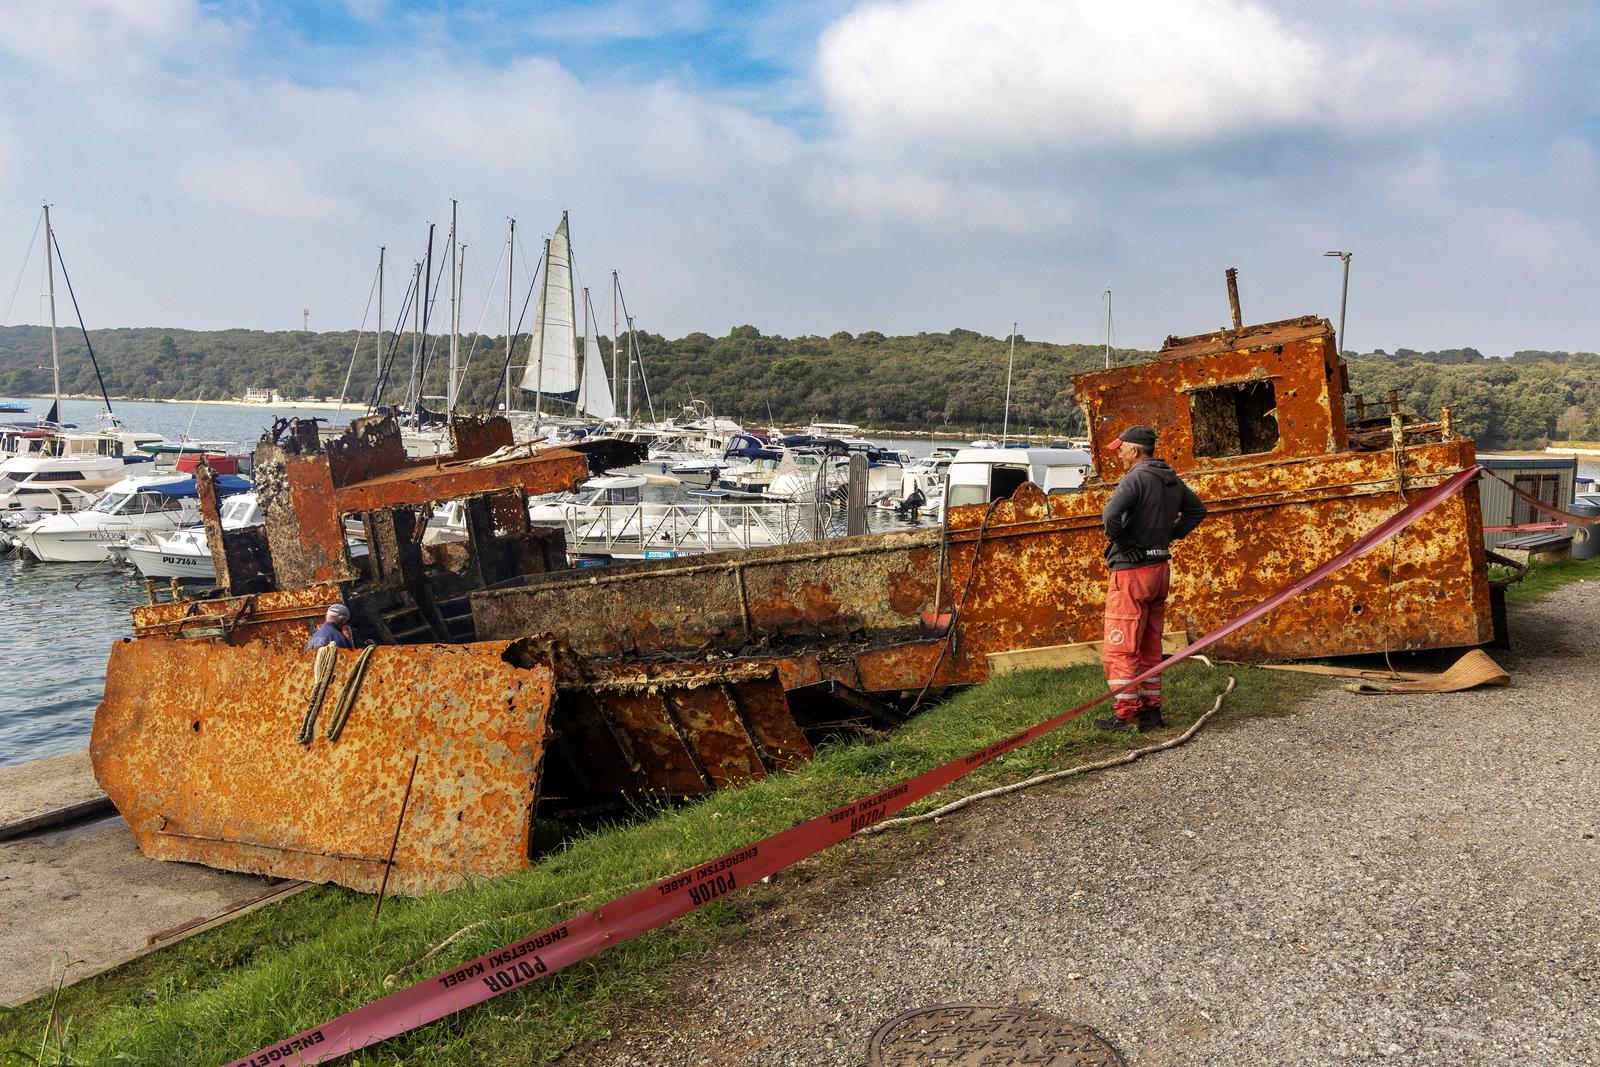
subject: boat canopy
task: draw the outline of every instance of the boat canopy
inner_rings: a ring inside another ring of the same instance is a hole
[[[193,477],[140,486],[139,490],[156,492],[171,497],[191,497],[197,494],[195,481]],[[250,480],[239,476],[223,474],[215,476],[214,480],[219,496],[226,496],[249,491],[254,487]]]
[[[723,458],[743,458],[757,460],[779,460],[783,452],[768,447],[766,442],[751,434],[742,433],[732,436],[723,452]]]

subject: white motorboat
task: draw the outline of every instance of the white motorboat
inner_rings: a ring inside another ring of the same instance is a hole
[[[979,447],[975,445],[956,454],[949,467],[947,486],[947,504],[952,507],[989,502],[996,499],[1009,498],[1024,482],[1032,482],[1050,496],[1080,489],[1093,468],[1093,456],[1085,450],[1041,447],[1015,448]]]
[[[581,521],[598,513],[600,509],[613,505],[632,507],[641,503],[643,486],[649,481],[645,475],[609,475],[590,479],[582,483],[576,497],[556,498],[529,503],[529,519],[533,524],[547,526],[565,526],[574,521]]]
[[[705,473],[720,462],[729,449],[737,446],[737,439],[745,432],[737,422],[713,414],[707,401],[696,400],[685,406],[678,418],[651,428],[646,436],[639,430],[620,432],[618,436],[628,439],[640,439],[649,444],[648,460],[663,465],[661,469],[675,473]]]
[[[826,498],[830,492],[845,484],[848,479],[848,458],[842,455],[808,451],[788,451],[774,472],[763,495],[770,499],[793,502],[814,502]]]
[[[63,455],[42,454],[17,456],[0,462],[0,519],[30,522],[45,514],[78,511],[90,506],[97,493],[126,476],[126,467],[120,458],[93,454]]]
[[[48,516],[21,528],[14,537],[15,545],[41,562],[95,562],[107,559],[109,546],[139,531],[170,531],[199,522],[200,515],[192,476],[129,476],[112,485],[87,510]],[[234,476],[221,475],[217,480],[219,490],[225,493],[247,490],[250,483]]]
[[[211,554],[203,528],[190,527],[159,536],[145,530],[126,541],[113,544],[106,550],[114,562],[130,564],[145,578],[199,581],[214,581],[214,573]]]
[[[132,565],[145,578],[177,578],[185,580],[212,581],[214,577],[211,552],[202,527],[190,527],[167,533],[145,529],[109,548],[108,552],[114,560]],[[221,525],[226,531],[264,524],[264,519],[256,494],[248,491],[222,501],[220,512]]]

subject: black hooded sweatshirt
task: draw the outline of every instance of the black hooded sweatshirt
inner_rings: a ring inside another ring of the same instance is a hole
[[[1169,543],[1184,537],[1196,528],[1206,516],[1205,505],[1164,460],[1152,458],[1139,461],[1125,474],[1105,506],[1103,517],[1108,542],[1105,557],[1111,570],[1122,570],[1169,561]]]

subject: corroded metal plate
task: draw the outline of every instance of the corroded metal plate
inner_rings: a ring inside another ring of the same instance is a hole
[[[887,1022],[874,1033],[869,1046],[868,1065],[874,1067],[994,1067],[1023,1063],[1035,1067],[1125,1067],[1118,1052],[1090,1027],[1037,1011],[1013,1006],[941,1005],[909,1011]]]

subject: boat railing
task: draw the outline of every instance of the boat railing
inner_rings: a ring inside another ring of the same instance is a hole
[[[569,512],[564,523],[568,544],[588,551],[633,548],[702,551],[722,551],[807,540],[811,507],[789,503],[735,504],[723,503],[601,504]]]

